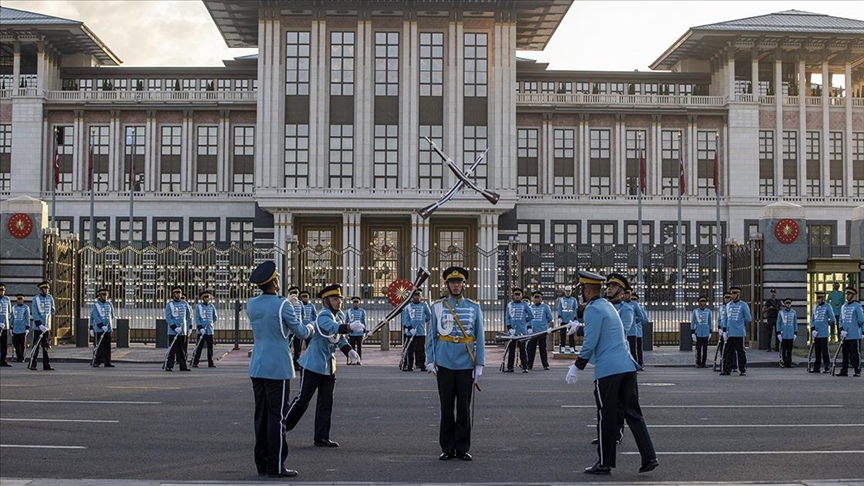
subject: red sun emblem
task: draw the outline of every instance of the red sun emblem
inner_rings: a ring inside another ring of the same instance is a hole
[[[786,218],[788,219],[781,219],[776,225],[774,231],[775,236],[778,241],[783,244],[789,244],[794,242],[799,237],[800,229],[796,221]]]
[[[12,236],[18,239],[22,239],[26,238],[31,234],[33,227],[32,219],[26,214],[22,213],[16,213],[10,217],[7,223],[7,230]]]
[[[397,306],[410,296],[413,289],[413,284],[410,280],[400,278],[395,280],[388,286],[387,297],[392,306]]]

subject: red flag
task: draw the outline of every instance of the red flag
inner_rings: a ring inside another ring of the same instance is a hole
[[[639,172],[639,178],[640,190],[643,195],[646,193],[646,169],[645,165],[644,152],[640,149]]]
[[[679,149],[679,194],[683,196],[686,192],[686,184],[685,171],[682,152]]]
[[[91,144],[89,152],[88,165],[88,185],[89,189],[93,190],[93,148]]]
[[[54,155],[53,164],[54,177],[55,191],[59,187],[60,181],[60,177],[59,170],[60,172],[59,159],[59,146],[55,146],[55,151]]]
[[[715,190],[715,195],[719,197],[719,167],[718,154],[715,148],[714,166],[713,171],[713,186]]]

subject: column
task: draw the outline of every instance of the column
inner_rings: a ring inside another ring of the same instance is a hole
[[[493,251],[497,245],[497,222],[498,216],[492,212],[483,212],[480,216],[480,223],[478,239],[479,249],[483,251],[478,255],[478,260],[483,254],[496,255]],[[485,262],[478,261],[478,291],[477,295],[479,300],[492,300],[496,298],[497,272],[497,265]]]
[[[647,188],[648,195],[656,194],[662,196],[662,115],[652,115],[651,138],[650,142],[652,156],[649,166],[654,168],[651,179],[653,180],[653,193],[651,187]]]
[[[589,121],[589,115],[584,113],[579,115],[578,137],[576,151],[578,159],[579,176],[579,189],[576,193],[585,195],[589,193],[589,188],[590,160],[588,159],[589,135],[588,125]]]
[[[359,295],[360,291],[359,285],[361,277],[360,267],[361,263],[360,255],[360,251],[350,251],[351,248],[358,250],[360,249],[360,229],[361,215],[359,211],[346,211],[343,215],[343,247],[350,250],[343,253],[342,263],[343,267],[343,279],[345,286],[343,290],[343,294],[348,296]]]
[[[87,166],[87,158],[86,154],[89,147],[89,131],[86,126],[84,120],[84,114],[83,110],[76,110],[74,113],[73,123],[74,137],[73,143],[72,178],[72,192],[84,192],[87,188],[87,180],[86,176]]]
[[[36,77],[37,83],[36,87],[31,86],[27,86],[31,88],[38,88],[37,93],[41,93],[41,91],[45,89],[46,83],[45,84],[46,74],[45,47],[44,41],[40,41],[36,43],[37,48],[36,57],[36,65],[37,73]]]
[[[780,196],[784,195],[784,191],[782,183],[783,179],[783,108],[782,81],[782,52],[778,50],[774,52],[774,91],[775,127],[774,174],[774,179],[775,195]]]
[[[807,167],[806,144],[806,99],[805,94],[806,87],[805,83],[806,77],[805,52],[798,52],[798,78],[797,82],[798,90],[798,122],[799,126],[798,135],[798,194],[803,197],[808,196],[807,191]]]
[[[844,158],[843,179],[844,183],[843,194],[849,196],[853,195],[852,188],[852,183],[854,174],[852,165],[853,161],[853,138],[852,99],[852,72],[851,65],[848,55],[844,65],[844,72],[846,89],[844,101],[845,126],[844,141]]]
[[[274,223],[274,245],[286,253],[290,253],[291,249],[287,243],[293,238],[293,213],[290,211],[277,210],[273,212]],[[289,265],[286,269],[283,263],[284,259],[279,258],[275,259],[277,266],[277,271],[285,277],[285,282],[294,282],[293,270],[293,266]]]
[[[751,52],[751,92],[755,98],[753,98],[758,104],[759,96],[759,52],[754,48]]]
[[[727,51],[726,68],[727,73],[726,81],[728,86],[727,89],[727,100],[732,101],[736,100],[735,81],[735,49],[730,47]]]
[[[822,113],[821,156],[822,192],[823,196],[827,197],[831,196],[830,181],[830,176],[829,139],[830,131],[829,120],[830,116],[829,109],[829,92],[830,88],[829,81],[829,69],[828,60],[829,52],[823,50],[822,57],[822,90],[821,101]]]
[[[19,41],[13,41],[13,86],[9,86],[8,88],[18,88],[20,85],[20,76],[21,50],[20,52],[21,44]]]
[[[625,151],[623,150],[624,132],[623,128],[625,115],[616,113],[615,124],[613,132],[614,142],[611,147],[612,151],[611,178],[611,182],[610,187],[613,195],[627,194],[626,187],[626,162]]]
[[[418,215],[415,211],[411,211],[411,272],[412,276],[421,267],[426,267],[428,270],[428,252],[430,247],[429,236],[429,222]]]
[[[463,158],[464,114],[463,102],[464,92],[464,39],[461,12],[453,12],[448,27],[447,41],[448,57],[452,61],[447,70],[447,80],[444,91],[444,128],[443,151],[448,154],[461,166]],[[448,187],[455,183],[455,176],[449,171],[444,170],[444,186]]]
[[[374,50],[375,42],[368,11],[362,9],[360,13],[363,17],[358,21],[356,39],[356,55],[354,105],[355,109],[354,118],[354,167],[355,173],[354,177],[355,187],[360,188],[373,188],[374,154],[374,103],[375,65]]]
[[[159,142],[160,136],[156,121],[156,110],[147,110],[147,115],[145,125],[145,162],[143,192],[156,192],[159,187],[160,169],[158,164],[159,160]]]
[[[283,40],[279,10],[261,9],[258,32],[259,59],[258,68],[258,77],[259,81],[256,120],[256,129],[260,132],[256,134],[255,161],[255,182],[258,187],[282,187],[284,179],[284,106],[284,77]]]
[[[552,124],[552,120],[553,114],[544,112],[541,126],[538,144],[539,154],[539,166],[538,181],[540,186],[538,189],[538,194],[554,194],[554,128]],[[493,171],[489,171],[491,176]]]
[[[216,191],[220,193],[225,192],[231,192],[233,187],[232,180],[233,171],[230,162],[233,158],[233,154],[231,150],[232,145],[231,141],[233,138],[230,123],[230,111],[226,110],[220,110],[220,116],[217,128],[217,182]]]
[[[193,114],[192,110],[184,110],[181,128],[181,151],[180,174],[180,186],[184,191],[191,192],[197,191],[195,142],[197,136],[193,122]]]
[[[310,78],[309,157],[309,184],[311,188],[319,188],[326,187],[327,166],[329,158],[328,151],[329,135],[327,110],[329,95],[329,85],[327,73],[327,49],[328,43],[325,19],[315,19],[311,27]]]
[[[109,161],[108,176],[109,180],[108,189],[109,192],[123,191],[125,189],[124,184],[124,167],[123,163],[124,153],[124,136],[121,124],[120,115],[120,110],[110,110],[109,133]]]
[[[687,187],[686,188],[685,196],[690,195],[698,195],[698,162],[697,139],[697,123],[698,119],[696,115],[692,115],[688,117],[688,124],[686,132],[687,140],[687,149],[686,153],[688,158],[685,162],[685,174]]]
[[[400,80],[399,144],[401,148],[398,187],[405,189],[416,187],[419,175],[417,156],[419,152],[419,84],[418,60],[419,54],[419,36],[416,20],[414,20],[414,12],[409,10],[403,23],[400,40]]]

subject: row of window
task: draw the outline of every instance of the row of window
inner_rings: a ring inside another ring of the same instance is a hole
[[[138,244],[152,242],[188,243],[206,247],[213,243],[231,242],[238,246],[244,246],[253,243],[253,220],[248,218],[202,218],[134,217],[131,241]],[[96,245],[101,246],[108,244],[123,245],[130,241],[128,217],[108,217],[96,216],[93,221]],[[74,217],[56,217],[56,226],[64,238],[77,233],[82,244],[89,244],[91,235],[89,216],[77,217],[78,223],[76,230]]]
[[[517,82],[516,92],[528,94],[544,93],[555,94],[607,94],[630,95],[673,95],[686,96],[700,94],[707,95],[707,86],[690,83],[626,82],[582,81],[539,81],[526,80]]]
[[[257,79],[249,78],[149,78],[130,78],[115,76],[112,77],[80,78],[62,78],[62,90],[90,91],[173,91],[257,91],[258,85]]]

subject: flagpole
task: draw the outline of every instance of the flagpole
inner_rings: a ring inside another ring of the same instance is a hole
[[[679,130],[679,192],[677,204],[677,233],[676,237],[677,247],[677,277],[676,301],[678,306],[683,306],[683,265],[682,226],[682,197],[684,189],[683,182],[683,132]]]
[[[715,298],[717,303],[722,302],[722,266],[721,249],[723,248],[722,233],[720,214],[720,196],[719,192],[720,184],[719,153],[720,144],[719,143],[719,130],[715,134],[714,186],[715,190],[716,228],[716,246],[715,250],[716,254]]]
[[[643,300],[645,297],[645,292],[643,276],[643,241],[642,237],[643,217],[642,197],[644,188],[643,185],[643,176],[644,162],[642,158],[644,154],[642,147],[642,132],[639,130],[637,140],[637,147],[639,151],[639,175],[637,192],[638,200],[638,215],[637,238],[637,259],[638,264],[637,275],[637,283],[640,290],[643,294]]]

